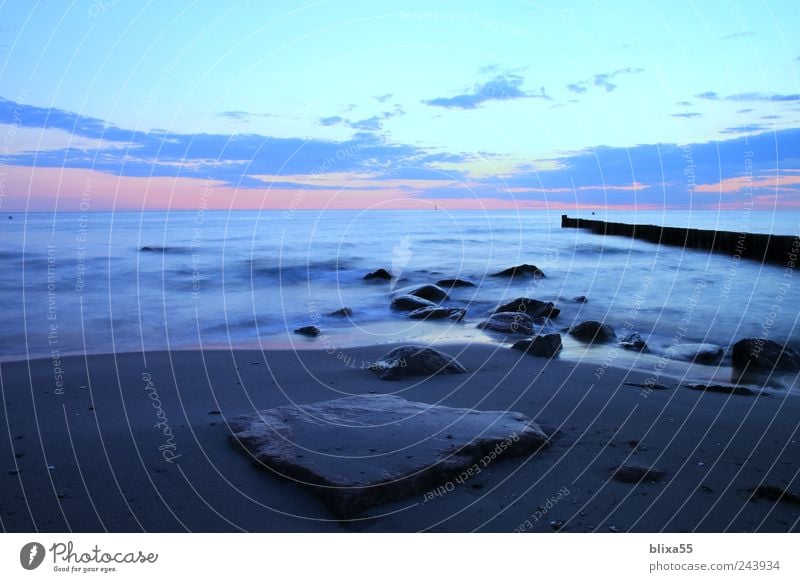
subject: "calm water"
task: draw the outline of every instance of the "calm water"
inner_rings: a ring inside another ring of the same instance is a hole
[[[0,233],[0,356],[29,357],[59,353],[127,351],[170,347],[293,344],[306,348],[321,344],[287,332],[312,322],[327,332],[328,341],[340,346],[414,339],[496,341],[474,327],[499,301],[525,295],[556,302],[562,310],[559,327],[587,319],[601,319],[618,328],[636,328],[657,353],[677,336],[683,341],[727,345],[744,336],[764,336],[798,345],[800,277],[779,267],[614,237],[607,238],[572,229],[560,229],[560,212],[446,212],[416,211],[366,212],[205,212],[16,215],[2,221]],[[410,321],[389,310],[389,285],[364,283],[363,274],[381,267],[394,271],[409,285],[457,276],[475,281],[480,287],[454,290],[449,304],[468,307],[468,317],[463,323]],[[734,212],[641,212],[600,214],[595,219],[800,235],[800,213]],[[535,283],[485,277],[495,271],[520,263],[535,263],[548,277]],[[325,314],[346,305],[354,310],[353,320],[331,318]],[[584,306],[568,300],[578,294],[590,297]]]

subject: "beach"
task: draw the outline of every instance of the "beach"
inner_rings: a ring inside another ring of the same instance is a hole
[[[502,345],[453,343],[434,346],[459,360],[468,373],[383,381],[367,368],[392,346],[291,350],[184,350],[136,352],[1,362],[3,432],[0,436],[0,527],[8,532],[183,532],[255,531],[274,532],[553,532],[790,532],[800,528],[800,506],[752,494],[763,485],[797,492],[800,467],[798,424],[800,401],[793,391],[776,388],[754,396],[688,390],[679,379],[660,378],[664,391],[628,385],[646,383],[648,371],[567,360],[536,358]],[[535,420],[550,437],[550,446],[531,455],[497,459],[472,476],[370,510],[351,520],[338,520],[307,490],[254,465],[231,441],[228,420],[239,415],[290,404],[302,405],[360,394],[394,394],[413,401],[489,411],[517,411]],[[621,464],[658,467],[664,478],[632,483],[611,478]]]

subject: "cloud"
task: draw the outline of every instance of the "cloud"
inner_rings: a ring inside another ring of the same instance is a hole
[[[800,101],[800,94],[783,94],[773,93],[751,92],[742,93],[730,95],[722,98],[717,92],[710,91],[695,95],[695,97],[708,100],[744,101],[787,102]]]
[[[607,73],[598,73],[591,77],[578,82],[566,85],[567,89],[573,93],[580,94],[585,92],[592,87],[598,87],[610,92],[616,89],[618,85],[611,80],[622,75],[640,74],[644,72],[644,69],[640,68],[627,67]]]
[[[669,115],[673,117],[684,118],[698,118],[703,116],[700,112],[681,112],[679,113],[674,113]]]
[[[749,133],[766,131],[770,128],[762,124],[743,124],[745,125],[731,127],[720,130],[720,133],[727,134]]]
[[[442,97],[422,101],[428,105],[447,108],[475,109],[482,104],[491,101],[503,101],[526,98],[538,98],[550,100],[542,86],[538,93],[529,93],[522,90],[524,79],[519,75],[508,73],[503,73],[486,82],[477,84],[473,87],[472,91],[451,97]]]
[[[522,169],[504,174],[501,186],[510,190],[523,199],[542,197],[551,202],[590,204],[599,206],[625,204],[673,208],[698,207],[694,198],[698,185],[715,183],[752,174],[756,176],[774,173],[776,168],[789,175],[791,168],[800,169],[800,128],[737,136],[727,139],[703,143],[675,144],[647,144],[626,148],[601,146],[567,154],[553,160],[552,169]],[[730,200],[742,205],[746,202],[745,195],[732,192]],[[719,200],[703,199],[702,204],[713,207]],[[756,181],[753,194],[759,194],[758,189],[766,185]],[[636,185],[635,191],[623,187]],[[528,193],[514,189],[528,189]],[[472,188],[478,193],[482,188]]]
[[[755,111],[754,109],[750,108],[743,108],[745,109],[740,109],[735,113],[740,114],[744,114],[749,113]]]
[[[382,125],[381,121],[382,117],[376,116],[372,116],[372,117],[365,119],[357,121],[348,122],[348,124],[351,128],[360,130],[369,131],[377,131],[381,129]]]
[[[244,111],[234,110],[232,111],[224,111],[217,114],[220,117],[224,117],[240,121],[248,121],[251,114]]]
[[[318,120],[321,125],[326,126],[330,126],[338,124],[344,122],[343,118],[339,116],[332,116],[328,117],[323,117]]]
[[[373,97],[374,100],[380,103],[382,103],[386,101],[394,96],[395,95],[391,93],[387,93],[387,94],[380,95]]]
[[[726,35],[719,37],[719,40],[727,40],[739,38],[748,37],[755,35],[755,32],[751,31],[743,31],[735,33]]]
[[[711,91],[708,91],[694,95],[697,98],[709,100],[717,100],[721,97],[715,92]]]
[[[682,106],[691,106],[692,104],[691,102],[687,101],[680,101],[675,103],[677,104],[675,105]]]
[[[0,164],[19,166],[90,169],[122,176],[179,177],[213,178],[228,184],[246,188],[264,186],[259,182],[248,177],[253,174],[310,173],[324,171],[371,171],[389,163],[394,171],[406,167],[426,167],[439,161],[442,157],[420,147],[389,142],[368,129],[376,126],[372,118],[351,123],[360,129],[348,140],[341,141],[295,138],[281,138],[254,133],[230,134],[185,134],[161,131],[143,132],[116,127],[98,119],[54,108],[37,107],[0,98],[0,120],[15,120],[15,125],[21,128],[37,128],[50,134],[58,130],[67,133],[72,139],[61,139],[58,147],[33,151],[13,151],[0,157]],[[402,114],[402,108],[381,113],[382,118]]]
[[[397,116],[404,115],[405,112],[401,105],[395,105],[394,109],[390,111],[384,111],[377,115],[361,120],[353,120],[344,118],[340,116],[323,117],[317,121],[324,126],[331,126],[341,124],[360,131],[380,131],[382,128],[382,121]]]
[[[729,139],[693,144],[646,144],[625,148],[601,146],[557,155],[551,159],[531,161],[523,165],[492,159],[492,164],[504,165],[502,175],[477,170],[486,166],[486,157],[479,153],[442,152],[387,140],[373,130],[357,130],[348,140],[281,138],[257,134],[185,134],[163,131],[138,132],[114,126],[100,120],[57,109],[40,108],[0,99],[0,120],[19,119],[19,130],[36,127],[43,132],[59,132],[67,138],[52,144],[54,149],[3,153],[0,162],[6,181],[6,193],[32,191],[37,200],[68,193],[78,201],[89,177],[97,186],[93,209],[110,209],[117,203],[113,194],[119,187],[131,206],[192,208],[208,183],[220,194],[213,204],[241,207],[289,207],[299,188],[304,192],[303,207],[324,207],[329,201],[350,207],[365,207],[376,201],[400,200],[399,205],[442,199],[460,205],[472,202],[493,207],[573,207],[577,206],[648,207],[694,207],[719,203],[707,186],[748,176],[762,177],[781,169],[782,174],[800,176],[800,128],[751,134],[764,126],[755,125],[730,128]],[[771,184],[755,179],[753,196],[784,194]],[[725,204],[743,204],[745,193],[725,186]],[[356,121],[342,119],[341,123],[370,125],[383,115],[401,114],[394,110]],[[27,196],[7,196],[3,207],[25,207]],[[782,180],[780,188],[797,187],[792,180]],[[81,148],[70,147],[70,138],[81,143]]]

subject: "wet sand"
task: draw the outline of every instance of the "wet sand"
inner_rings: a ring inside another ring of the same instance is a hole
[[[0,436],[0,524],[4,531],[301,531],[324,532],[367,531],[636,531],[647,532],[798,531],[800,506],[752,496],[751,490],[763,484],[800,492],[800,398],[784,390],[769,390],[770,397],[695,392],[662,377],[669,390],[646,391],[623,383],[645,383],[647,372],[559,360],[538,359],[501,346],[474,344],[436,346],[464,363],[470,374],[385,382],[364,368],[389,350],[386,346],[325,350],[238,350],[182,351],[65,357],[60,362],[60,375],[50,359],[1,363],[3,432]],[[303,489],[252,465],[230,442],[226,420],[237,415],[291,403],[306,404],[354,394],[396,394],[411,400],[484,410],[514,410],[532,417],[552,435],[552,446],[532,456],[498,460],[443,495],[420,495],[370,510],[359,519],[345,522],[335,520],[320,502]],[[610,478],[615,468],[624,463],[656,467],[666,474],[661,482],[625,483]]]

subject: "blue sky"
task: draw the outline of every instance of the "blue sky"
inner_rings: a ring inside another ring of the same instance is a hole
[[[4,2],[0,10],[0,209],[72,209],[91,182],[94,208],[194,208],[211,187],[215,208],[371,207],[540,207],[741,208],[750,203],[762,208],[800,207],[800,11],[796,2],[615,2],[509,2],[497,7],[483,2],[325,2],[151,3],[98,0],[91,2]]]

